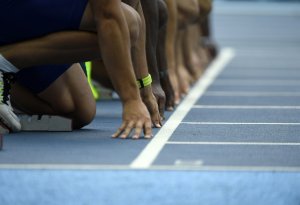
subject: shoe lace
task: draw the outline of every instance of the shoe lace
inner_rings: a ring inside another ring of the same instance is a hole
[[[0,90],[3,92],[1,93],[2,97],[1,102],[5,104],[9,105],[10,95],[11,83],[15,82],[14,81],[14,76],[10,73],[2,73],[2,76],[3,82],[0,83]]]

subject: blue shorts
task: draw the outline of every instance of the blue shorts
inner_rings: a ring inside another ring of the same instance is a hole
[[[43,91],[50,85],[72,65],[69,64],[66,64],[62,65],[49,65],[32,67],[25,69],[20,70],[15,76],[16,82],[25,87],[35,94],[39,93]],[[84,63],[80,63],[82,68],[86,75],[86,68]]]
[[[78,30],[82,16],[87,4],[88,0],[0,0],[0,45],[10,44],[16,42],[44,36],[51,33],[68,30]]]
[[[87,4],[88,0],[0,0],[0,46],[14,43],[44,36],[51,33],[69,30],[78,30],[82,16]],[[68,64],[69,65],[46,65],[23,69],[16,75],[17,82],[25,86],[35,93],[41,92],[46,88],[69,68],[72,65]]]

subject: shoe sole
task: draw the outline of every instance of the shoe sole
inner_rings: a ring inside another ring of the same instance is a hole
[[[29,116],[31,115],[18,115],[21,125],[21,131],[72,131],[72,121],[69,119],[58,116],[44,115],[40,116],[36,115]]]

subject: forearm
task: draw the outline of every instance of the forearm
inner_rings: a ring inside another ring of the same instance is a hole
[[[154,83],[159,83],[159,77],[157,60],[156,55],[156,51],[158,39],[159,20],[158,7],[157,2],[156,2],[152,0],[143,0],[141,1],[144,13],[144,16],[146,24],[146,52],[148,64],[148,68],[151,75]]]
[[[177,30],[177,12],[176,1],[172,0],[165,0],[168,10],[169,14],[169,18],[167,24],[167,30],[166,45],[166,49],[168,66],[169,70],[175,70],[176,65],[175,54],[175,42]]]
[[[140,1],[139,3],[138,1],[137,7],[136,5],[137,16],[139,27],[139,34],[137,37],[136,42],[132,42],[132,57],[135,74],[137,79],[141,79],[148,75],[149,72],[148,67],[146,53],[146,26],[143,12]]]
[[[125,42],[129,42],[129,37],[124,39],[124,33],[117,24],[116,26],[113,22],[112,25],[107,25],[108,28],[105,29],[105,33],[100,35],[101,40],[99,40],[101,45],[102,57],[112,81],[115,88],[118,93],[123,101],[126,101],[130,99],[134,99],[138,97],[137,87],[134,75],[132,68],[132,65],[130,61],[130,52],[129,45]],[[119,55],[119,58],[116,62],[115,56]],[[108,32],[110,28],[112,32]]]
[[[102,12],[98,13],[97,14],[98,10],[94,11],[98,35],[98,40],[102,57],[104,64],[113,83],[114,87],[119,95],[122,101],[125,102],[129,100],[140,99],[137,86],[133,72],[130,53],[130,40],[129,33],[125,19],[122,9],[120,5],[114,5],[113,9],[105,7]],[[93,8],[97,9],[99,7],[95,6]],[[118,60],[116,60],[116,56],[118,56]]]

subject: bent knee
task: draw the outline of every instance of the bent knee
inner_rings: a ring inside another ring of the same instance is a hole
[[[79,129],[89,124],[94,119],[96,112],[96,104],[94,99],[81,101],[80,103],[72,100],[70,98],[68,99],[65,98],[58,101],[57,101],[55,106],[52,106],[55,111],[58,115],[61,115],[71,119],[73,125],[73,129]]]
[[[72,123],[73,129],[79,129],[91,123],[93,120],[96,114],[96,106],[85,106],[85,107],[80,109],[76,109],[75,113],[73,113],[72,119]]]

